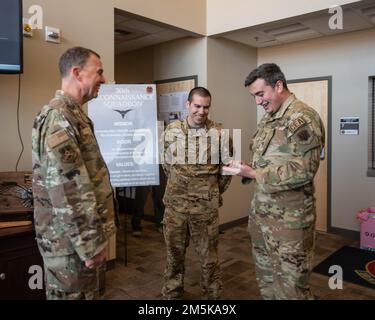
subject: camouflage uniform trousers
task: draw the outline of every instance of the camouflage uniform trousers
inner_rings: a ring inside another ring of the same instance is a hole
[[[88,269],[76,253],[71,255],[52,257],[43,257],[46,287],[46,295],[48,300],[95,300],[99,298],[99,269]]]
[[[221,293],[222,287],[220,266],[218,256],[218,238],[219,234],[218,221],[218,211],[197,214],[181,213],[175,211],[167,207],[164,214],[163,225],[164,223],[164,235],[167,251],[167,263],[164,275],[164,285],[162,291],[163,296],[168,299],[180,299],[183,293],[185,266],[185,258],[186,248],[188,247],[190,237],[192,240],[197,254],[199,258],[201,269],[201,277],[200,281],[202,296],[203,299],[219,299]]]
[[[282,222],[268,218],[255,218],[250,214],[248,227],[252,242],[252,251],[256,269],[256,276],[262,297],[267,300],[275,299],[279,300],[304,299],[314,299],[309,286],[309,279],[313,257],[314,241],[314,224],[306,228],[300,229],[288,229],[283,226]]]

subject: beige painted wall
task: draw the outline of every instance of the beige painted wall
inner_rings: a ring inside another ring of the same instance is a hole
[[[207,82],[207,40],[204,36],[200,38],[187,38],[171,41],[158,45],[128,52],[122,54],[116,55],[115,78],[117,83],[132,83],[151,82],[159,80],[197,75],[199,85],[205,86]]]
[[[113,78],[113,8],[101,1],[95,9],[87,10],[90,0],[76,1],[68,0],[64,2],[57,1],[23,0],[24,16],[28,16],[28,7],[34,4],[42,6],[44,15],[44,25],[61,28],[63,40],[61,44],[48,43],[43,40],[44,34],[43,30],[35,30],[33,39],[24,38],[24,72],[21,78],[20,122],[22,136],[24,140],[25,150],[19,166],[19,170],[31,170],[31,131],[33,119],[42,106],[50,100],[56,89],[60,88],[60,83],[57,65],[59,57],[69,46],[80,45],[92,48],[101,54],[105,69],[105,74],[109,79]],[[0,75],[0,101],[2,108],[2,116],[0,120],[0,126],[3,133],[0,138],[0,147],[3,152],[0,159],[0,171],[13,171],[20,149],[16,128],[16,112],[17,76],[11,75]],[[96,21],[106,21],[99,25]],[[88,36],[93,33],[96,37]],[[84,12],[85,19],[81,18]]]
[[[328,14],[328,8],[332,5],[341,5],[354,2],[358,2],[360,0],[312,0],[314,1],[288,0],[279,1],[271,0],[233,0],[229,1],[225,0],[207,0],[207,34],[208,36],[247,27],[254,26],[260,24],[292,17],[326,9]]]
[[[207,8],[206,4],[206,0],[191,0],[187,1],[177,0],[158,0],[154,1],[148,0],[96,0],[92,1],[98,3],[101,2],[112,2],[117,8],[142,16],[175,26],[187,30],[203,35],[206,35],[206,12]]]
[[[154,47],[147,47],[141,49],[128,52],[121,54],[115,56],[115,79],[116,83],[121,84],[153,83],[154,79],[153,73],[154,65]]]
[[[368,76],[375,76],[375,29],[322,38],[304,41],[282,46],[258,50],[258,63],[275,62],[279,64],[288,79],[295,79],[325,76],[332,76],[332,161],[332,227],[353,230],[358,230],[358,224],[355,218],[355,214],[358,209],[375,204],[374,192],[375,188],[375,178],[366,176],[367,165],[368,103]],[[358,116],[360,120],[360,134],[353,136],[339,135],[339,119],[346,116]]]
[[[215,121],[222,122],[225,128],[234,129],[241,129],[241,158],[245,160],[249,158],[249,150],[248,146],[250,137],[256,131],[256,107],[254,101],[250,96],[243,84],[246,77],[251,70],[256,67],[257,61],[257,50],[225,39],[212,39],[208,38],[208,53],[207,57],[208,65],[208,77],[207,85],[212,94],[212,98],[211,118]],[[231,184],[229,188],[224,195],[224,202],[223,206],[220,210],[220,222],[223,223],[235,220],[247,216],[253,192],[253,185],[242,185],[239,177],[233,177]]]
[[[195,75],[198,75],[198,84],[205,87],[207,83],[207,38],[203,37],[199,38],[187,38],[169,42],[154,47],[154,79],[158,80]]]
[[[40,5],[43,9],[44,25],[61,28],[63,40],[61,44],[48,43],[43,40],[44,30],[35,30],[33,39],[24,39],[24,74],[22,75],[20,113],[21,134],[24,140],[25,150],[19,166],[19,170],[31,170],[31,129],[33,119],[42,106],[49,101],[56,89],[60,88],[60,83],[57,66],[59,56],[69,47],[77,45],[85,46],[95,50],[102,56],[106,77],[110,80],[114,80],[114,7],[121,9],[198,33],[205,33],[205,2],[201,0],[182,1],[160,0],[154,2],[146,0],[64,0],[23,0],[24,17],[29,17],[28,8],[32,5]],[[0,171],[13,171],[21,148],[17,134],[16,117],[18,78],[13,75],[0,75],[0,100],[2,115],[0,119],[0,125],[2,133],[0,140],[0,147],[2,151],[0,158]]]

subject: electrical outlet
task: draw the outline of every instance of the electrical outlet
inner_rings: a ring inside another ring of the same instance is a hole
[[[31,38],[33,35],[33,30],[30,24],[29,23],[29,19],[25,18],[23,18],[23,36]]]
[[[49,42],[59,43],[61,42],[60,40],[61,36],[60,29],[46,26],[45,29],[45,40]]]

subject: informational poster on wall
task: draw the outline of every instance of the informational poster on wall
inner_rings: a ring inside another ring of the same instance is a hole
[[[157,158],[158,152],[157,115],[157,104],[156,87],[154,84],[144,85],[131,85],[112,84],[101,86],[98,98],[89,102],[88,107],[88,113],[94,124],[95,134],[104,159],[109,169],[111,182],[114,187],[142,186],[159,185],[159,170]]]
[[[188,114],[186,107],[186,103],[190,90],[194,88],[197,84],[197,76],[190,76],[186,77],[170,79],[156,81],[158,97],[158,120],[163,121],[165,126],[172,122],[177,120],[186,118]]]
[[[162,121],[166,124],[168,124],[179,119],[185,118],[188,114],[186,107],[186,103],[188,96],[189,92],[183,91],[181,92],[175,92],[160,94],[159,97],[159,120]]]

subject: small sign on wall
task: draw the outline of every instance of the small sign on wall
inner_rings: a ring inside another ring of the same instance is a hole
[[[343,135],[358,135],[359,133],[359,117],[341,117],[340,120],[340,134]]]

